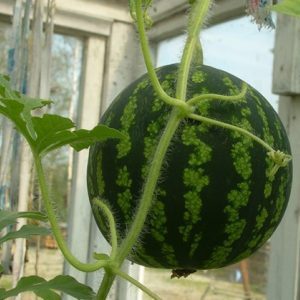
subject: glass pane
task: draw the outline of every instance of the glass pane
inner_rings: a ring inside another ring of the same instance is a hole
[[[10,42],[10,35],[11,29],[10,31],[10,26],[4,23],[0,22],[0,73],[3,74],[7,74],[7,61]],[[0,116],[0,149],[2,145],[2,126],[3,118],[4,117]],[[0,202],[0,208],[4,207],[4,201],[3,197],[1,197]]]
[[[79,105],[80,86],[84,40],[79,38],[58,34],[54,34],[51,52],[51,70],[50,97],[54,102],[47,112],[69,117],[76,121],[76,112]],[[69,148],[65,147],[48,155],[43,160],[51,195],[56,212],[63,231],[65,228],[67,209],[67,203],[71,170],[71,154]],[[63,259],[59,251],[52,251],[52,248],[56,248],[56,244],[50,236],[42,240],[42,247],[39,253],[39,275],[45,278],[51,278],[62,273]],[[4,23],[0,23],[0,73],[7,73],[8,50],[11,43],[11,35],[12,29],[10,25]],[[31,275],[35,274],[35,265],[36,257],[34,245],[31,239],[26,256],[27,262],[25,266],[25,275]],[[30,209],[37,208],[38,190],[36,182],[32,187],[30,203]],[[11,284],[11,275],[3,275],[0,280],[1,287],[9,287]],[[2,118],[0,116],[0,127]]]
[[[266,30],[260,30],[245,17],[220,24],[204,30],[201,34],[201,39],[204,52],[204,63],[229,72],[248,82],[265,96],[277,110],[277,96],[272,94],[271,89],[273,59],[274,31]],[[152,269],[145,268],[144,283],[158,293],[163,299],[182,300],[242,299],[246,299],[249,292],[253,299],[265,299],[269,253],[269,245],[268,243],[248,259],[240,263],[227,267],[215,270],[198,271],[184,279],[170,279],[171,271]],[[185,36],[179,36],[164,41],[159,44],[157,66],[179,62],[185,39]],[[149,299],[145,295],[144,299]]]
[[[74,121],[76,118],[76,111],[78,107],[78,103],[80,84],[80,78],[82,63],[83,40],[69,36],[55,34],[53,39],[51,69],[51,84],[50,97],[54,102],[50,109],[50,113],[58,114],[65,117],[71,117]],[[70,147],[64,147],[47,155],[44,162],[47,169],[48,179],[51,187],[53,200],[55,199],[56,210],[62,222],[66,222],[67,212],[67,204],[71,169],[69,168],[71,156]]]
[[[3,73],[7,73],[7,54],[9,49],[10,39],[10,26],[4,23],[1,23],[0,21],[0,72]]]

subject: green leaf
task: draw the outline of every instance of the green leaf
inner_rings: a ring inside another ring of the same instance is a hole
[[[25,218],[32,219],[45,222],[48,220],[48,217],[44,214],[40,212],[14,212],[10,211],[0,210],[0,231],[5,227],[16,223],[18,218]]]
[[[56,149],[69,144],[77,151],[79,151],[90,146],[92,144],[98,141],[104,140],[110,138],[122,138],[123,136],[120,132],[116,130],[103,125],[97,125],[94,129],[90,130],[81,129],[71,131],[70,129],[74,128],[74,123],[70,119],[62,117],[57,115],[46,114],[41,117],[33,117],[33,123],[34,127],[37,134],[36,145],[36,152],[43,155],[49,152]]]
[[[3,104],[0,107],[0,112],[3,114],[17,125],[16,129],[22,133],[27,139],[35,139],[36,135],[33,128],[31,111],[36,109],[41,108],[51,103],[51,101],[40,99],[36,99],[23,96],[22,97],[13,99],[7,98],[0,98],[0,102]]]
[[[11,90],[9,79],[9,77],[5,75],[0,74],[0,96],[4,98],[12,98],[19,97],[19,93],[15,91]]]
[[[8,78],[0,74],[0,112],[14,123],[16,128],[26,139],[36,154],[44,155],[50,151],[66,145],[71,145],[75,150],[79,151],[90,146],[93,143],[110,138],[123,138],[122,134],[116,130],[100,125],[91,130],[74,130],[75,125],[70,119],[55,115],[45,114],[41,117],[32,116],[32,110],[48,105],[51,101],[40,99],[36,99],[23,96],[16,92],[10,89]],[[144,0],[145,6],[149,6],[151,2],[150,0]]]
[[[4,271],[4,267],[0,264],[0,274]]]
[[[14,288],[10,290],[6,291],[3,288],[0,292],[0,300],[5,299],[9,297],[17,296],[19,294],[23,292],[30,291],[34,291],[35,287],[44,282],[46,280],[38,276],[30,276],[28,277],[24,277],[19,280],[15,288]]]
[[[57,290],[74,297],[77,299],[93,299],[95,295],[94,291],[90,288],[90,287],[78,282],[77,280],[70,276],[66,275],[60,275],[44,284],[43,287],[44,287]]]
[[[35,293],[39,296],[46,300],[55,300],[61,298],[57,298],[56,293],[53,293],[53,290],[59,291],[74,297],[76,299],[94,299],[95,295],[94,291],[89,287],[85,285],[78,282],[77,280],[70,276],[60,275],[49,281],[48,281],[38,276],[34,276],[24,277],[20,279],[16,287],[10,290],[6,291],[2,289],[0,292],[0,299],[4,299],[10,297],[16,296],[22,292],[31,291]]]
[[[53,102],[49,100],[31,98],[23,95],[11,89],[8,77],[4,76],[0,74],[0,112],[12,121],[13,121],[18,131],[23,134],[28,141],[35,138],[35,133],[33,128],[31,111],[36,109],[41,108]]]
[[[270,8],[274,11],[292,16],[300,17],[300,0],[285,0],[273,6]]]
[[[87,148],[94,143],[98,141],[102,141],[109,138],[121,138],[125,137],[118,131],[112,128],[110,128],[104,125],[99,125],[94,128],[90,130],[81,129],[74,132],[73,131],[74,136],[74,140],[69,144],[77,151],[79,151],[83,149]]]
[[[35,225],[29,224],[28,225],[24,225],[17,231],[13,231],[8,233],[2,237],[0,239],[0,244],[1,244],[9,240],[12,240],[18,238],[27,238],[32,236],[33,235],[46,235],[50,233],[50,230],[46,228]]]
[[[51,290],[37,290],[33,292],[39,297],[45,300],[61,300],[61,296],[55,292]]]

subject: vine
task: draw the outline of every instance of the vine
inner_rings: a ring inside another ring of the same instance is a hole
[[[43,202],[51,228],[59,247],[65,258],[75,268],[84,272],[93,272],[100,269],[104,270],[105,274],[96,296],[89,291],[86,293],[100,300],[106,299],[116,276],[123,278],[139,288],[154,299],[161,299],[156,294],[127,274],[121,271],[121,266],[132,250],[142,230],[151,205],[157,183],[166,153],[177,128],[184,119],[190,119],[240,133],[246,136],[266,149],[267,154],[274,164],[270,174],[272,178],[280,168],[287,166],[292,156],[274,149],[264,141],[250,132],[237,126],[216,120],[195,113],[195,106],[208,101],[226,101],[237,102],[242,101],[247,92],[247,84],[243,85],[238,94],[228,96],[209,93],[186,99],[188,78],[193,59],[201,64],[203,59],[201,44],[198,37],[208,12],[212,4],[212,0],[190,0],[191,10],[187,32],[187,39],[179,67],[175,97],[169,96],[160,83],[151,59],[149,44],[145,30],[150,27],[152,22],[147,11],[152,4],[152,0],[129,0],[130,12],[136,24],[139,35],[141,47],[150,80],[158,97],[172,108],[168,122],[159,141],[147,174],[142,194],[135,217],[126,236],[122,241],[118,240],[116,225],[113,215],[108,206],[99,199],[93,199],[92,204],[98,207],[104,214],[107,220],[110,231],[110,239],[112,247],[110,255],[95,253],[94,257],[95,261],[91,263],[80,262],[69,250],[60,231],[49,194],[48,186],[42,163],[42,159],[47,153],[65,145],[69,145],[78,151],[88,147],[95,142],[105,140],[109,138],[120,139],[125,138],[122,133],[104,126],[100,125],[91,130],[73,130],[74,125],[71,120],[59,116],[46,114],[41,117],[33,117],[29,112],[49,104],[51,102],[38,99],[30,99],[10,90],[7,77],[0,77],[0,113],[13,121],[18,131],[24,136],[32,150]],[[4,299],[19,292],[18,288],[10,291],[4,291],[0,289],[0,299]],[[18,214],[15,218],[24,216],[44,220],[43,215],[25,214]],[[55,284],[49,286],[55,289]],[[74,286],[78,284],[71,281]],[[31,284],[37,284],[33,280]],[[285,3],[291,4],[289,0]],[[2,217],[0,213],[0,221]]]

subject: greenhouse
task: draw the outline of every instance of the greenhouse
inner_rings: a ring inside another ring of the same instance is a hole
[[[300,191],[298,183],[300,166],[300,0],[293,0],[0,0],[0,299],[78,299],[145,300],[149,299],[180,300],[223,300],[230,299],[265,300],[300,300]]]

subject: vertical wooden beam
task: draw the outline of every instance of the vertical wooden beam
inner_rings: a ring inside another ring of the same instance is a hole
[[[300,20],[295,18],[284,16],[278,16],[274,66],[274,77],[273,88],[275,92],[281,94],[279,105],[279,114],[285,126],[290,140],[293,157],[293,184],[289,204],[283,220],[273,236],[271,240],[271,248],[267,295],[267,299],[272,300],[300,300],[300,282],[299,278],[300,266],[300,190],[299,182],[300,174],[300,70]]]
[[[110,38],[108,40],[108,47],[107,45],[108,52],[106,57],[105,82],[105,86],[101,108],[101,111],[104,112],[111,102],[117,95],[120,92],[129,84],[140,76],[145,70],[144,63],[141,56],[139,44],[136,32],[133,25],[131,24],[115,21],[112,26]]]
[[[291,17],[282,15],[278,15],[277,23],[276,40],[276,46],[274,62],[274,72],[273,89],[274,93],[282,95],[300,94],[300,37],[300,22],[299,18]]]

